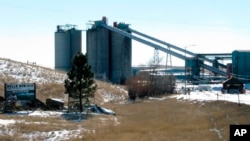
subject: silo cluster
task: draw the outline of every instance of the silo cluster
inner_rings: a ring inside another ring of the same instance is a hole
[[[120,34],[111,31],[99,25],[107,23],[106,16],[100,21],[95,21],[92,27],[87,30],[87,55],[89,63],[91,66],[96,78],[99,79],[104,79],[109,80],[114,83],[123,84],[128,77],[131,76],[131,69],[132,49],[131,51],[132,44],[131,39]],[[120,23],[118,24],[114,21],[114,27],[124,31],[130,33],[129,31],[128,24]]]
[[[76,54],[77,52],[81,52],[81,37],[81,30],[77,30],[75,25],[58,25],[55,34],[55,69],[61,70],[63,71],[67,71],[71,68],[72,64],[72,60]]]

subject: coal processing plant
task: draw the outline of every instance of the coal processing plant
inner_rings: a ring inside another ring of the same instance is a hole
[[[57,26],[57,30],[55,33],[55,68],[61,70],[68,70],[71,66],[71,62],[75,54],[79,51],[81,51],[81,32],[86,32],[86,47],[88,62],[91,66],[96,79],[107,80],[119,84],[123,84],[127,78],[132,75],[132,40],[139,42],[153,48],[158,51],[162,51],[168,55],[176,57],[185,61],[184,74],[184,79],[187,80],[197,82],[204,80],[212,81],[212,79],[218,79],[225,80],[230,77],[236,77],[243,81],[250,81],[250,64],[246,62],[250,59],[250,51],[246,51],[236,50],[231,53],[218,53],[202,54],[190,52],[184,47],[182,48],[158,39],[133,29],[129,25],[129,24],[113,22],[112,26],[108,25],[107,18],[103,17],[101,20],[93,21],[90,28],[85,31],[77,30],[74,25]],[[227,60],[227,64],[223,64],[223,60]]]

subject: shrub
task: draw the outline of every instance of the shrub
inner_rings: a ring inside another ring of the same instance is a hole
[[[141,72],[136,76],[129,78],[126,82],[128,93],[130,99],[134,100],[137,98],[135,97],[143,98],[147,96],[159,96],[165,94],[173,93],[173,92],[175,85],[175,77],[172,75],[151,75],[147,72]]]

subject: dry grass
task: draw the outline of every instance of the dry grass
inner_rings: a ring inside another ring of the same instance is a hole
[[[65,89],[64,88],[64,84],[62,83],[46,83],[42,84],[38,84],[37,87],[37,99],[42,100],[40,101],[46,102],[44,101],[48,98],[58,98],[64,100],[64,93]]]
[[[0,140],[3,141],[7,140],[5,141],[12,140],[10,141],[21,140],[25,140],[23,141],[30,140],[30,139],[35,140],[42,141],[54,136],[55,132],[63,133],[61,132],[67,131],[72,132],[64,137],[68,137],[74,139],[75,137],[73,136],[78,136],[78,137],[83,135],[87,132],[93,132],[93,130],[100,127],[100,126],[104,126],[109,123],[109,125],[114,124],[114,121],[112,116],[110,116],[102,115],[93,117],[89,117],[89,120],[76,121],[74,120],[65,120],[65,118],[52,116],[53,117],[37,117],[18,115],[6,115],[0,114],[0,119],[11,119],[16,121],[16,123],[4,126],[0,126],[1,128],[0,132],[1,130]],[[81,131],[76,131],[78,130],[83,130]],[[33,135],[36,134],[35,136]]]
[[[0,136],[0,139],[5,140],[23,140],[27,139],[21,135],[36,132],[47,132],[60,131],[65,129],[68,130],[76,130],[80,128],[88,129],[83,131],[77,136],[79,137],[83,134],[83,138],[76,139],[72,138],[69,140],[78,141],[82,140],[93,141],[109,141],[113,140],[126,141],[134,140],[141,141],[174,141],[178,140],[185,141],[225,141],[229,140],[229,124],[250,124],[250,106],[246,105],[241,105],[240,108],[237,104],[233,103],[219,101],[203,103],[195,103],[187,101],[179,101],[170,98],[162,101],[143,100],[139,100],[134,103],[124,104],[106,103],[105,106],[109,108],[114,107],[117,114],[117,116],[112,116],[104,115],[94,116],[81,122],[75,122],[67,120],[61,117],[36,117],[12,115],[0,115],[0,119],[13,119],[20,122],[8,126],[8,130],[15,130],[15,136],[5,134]],[[44,136],[39,136],[34,139],[37,140],[43,140]]]
[[[234,103],[214,102],[210,102],[203,105],[196,103],[196,104],[188,102],[178,102],[173,99],[168,99],[163,101],[146,102],[142,102],[133,104],[123,105],[116,105],[116,111],[118,115],[118,121],[122,123],[118,126],[112,125],[101,127],[97,129],[95,134],[87,134],[83,140],[97,141],[98,140],[108,141],[112,140],[127,141],[133,140],[142,141],[151,141],[155,140],[160,141],[174,141],[178,140],[185,141],[220,141],[229,140],[229,124],[250,124],[249,117],[250,119],[250,113],[249,106],[243,105],[240,107]]]
[[[125,86],[119,85],[113,85],[113,84],[100,81],[96,80],[97,88],[97,90],[95,94],[95,103],[102,105],[104,101],[104,98],[107,97],[108,97],[109,101],[107,102],[112,103],[118,103],[122,101],[128,97],[128,95],[126,91],[124,90],[126,89]]]
[[[36,117],[29,117],[29,119],[24,118],[24,120],[22,120],[14,124],[9,126],[9,128],[12,128],[18,131],[18,133],[26,134],[34,132],[47,132],[65,130],[75,130],[77,125],[75,122],[75,124],[64,119],[59,117],[55,118],[57,117],[42,118]],[[33,118],[33,120],[30,120],[30,118]]]

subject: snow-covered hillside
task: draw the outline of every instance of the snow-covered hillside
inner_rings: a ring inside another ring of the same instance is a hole
[[[47,83],[54,82],[59,83],[63,82],[66,77],[66,73],[60,72],[61,71],[56,71],[51,69],[45,68],[30,64],[18,62],[6,59],[1,59],[0,57],[0,76],[2,76],[7,79],[8,77],[8,81],[21,82],[40,83]],[[8,82],[6,83],[10,83],[12,82]]]
[[[6,83],[33,83],[42,84],[57,83],[62,84],[62,89],[64,89],[63,83],[66,78],[67,77],[66,72],[57,71],[52,69],[42,67],[30,64],[13,61],[14,60],[4,59],[0,58],[0,86],[3,86],[5,82]],[[122,88],[118,86],[105,83],[98,81],[96,81],[98,85],[98,87],[95,100],[101,104],[109,102],[119,102],[124,101],[127,97],[127,91]],[[63,98],[57,97],[56,98],[63,100]],[[65,90],[62,90],[62,94],[63,92]]]
[[[43,111],[38,109],[34,111],[21,111],[13,114],[7,115],[8,117],[4,114],[0,114],[0,141],[3,134],[5,136],[12,139],[11,136],[18,135],[19,138],[33,140],[45,139],[47,141],[56,141],[65,140],[76,137],[76,136],[81,137],[83,132],[95,132],[91,129],[88,129],[79,125],[74,128],[70,129],[58,129],[50,131],[36,131],[29,133],[19,133],[18,129],[11,127],[20,125],[23,126],[29,125],[32,126],[37,126],[42,125],[46,126],[52,124],[51,121],[47,121],[47,118],[59,118],[58,121],[60,123],[53,123],[53,125],[60,126],[63,125],[56,125],[68,121],[63,118],[65,111]],[[58,99],[65,100],[64,97],[54,97],[56,96],[62,96],[64,92],[64,81],[66,77],[66,73],[30,64],[18,62],[12,60],[0,58],[0,90],[3,95],[3,87],[4,83],[36,83],[40,86],[37,90],[37,98],[39,95],[48,96],[43,99],[53,97]],[[103,82],[97,81],[98,86],[96,94],[95,102],[99,104],[103,104],[109,102],[118,103],[125,100],[127,98],[127,94],[125,90],[118,86],[113,85]],[[100,116],[100,122],[105,122],[107,121],[114,122],[115,125],[119,123],[115,116]],[[57,95],[54,93],[59,91],[49,91],[48,88],[42,88],[50,85],[52,83],[57,83],[62,90]],[[66,124],[77,124],[77,122],[83,121],[78,119]],[[30,118],[34,118],[35,117],[34,121],[31,121]],[[101,108],[105,109],[104,107]]]

